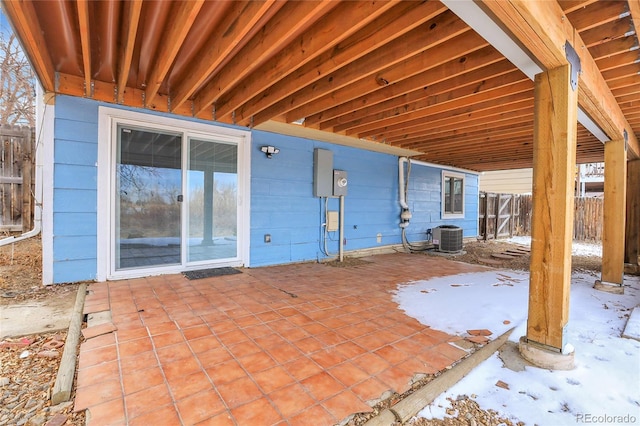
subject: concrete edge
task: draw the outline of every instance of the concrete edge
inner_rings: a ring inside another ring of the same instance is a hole
[[[387,426],[396,423],[404,423],[414,416],[421,410],[433,401],[442,393],[458,382],[482,362],[486,360],[502,346],[505,344],[514,329],[513,327],[500,336],[457,364],[451,369],[446,371],[427,384],[399,402],[392,407],[384,410],[377,416],[366,422],[364,426]]]
[[[72,391],[77,359],[77,350],[83,319],[83,311],[86,294],[87,284],[81,284],[78,288],[76,299],[71,318],[64,349],[51,397],[52,405],[56,405],[63,402],[69,401]]]

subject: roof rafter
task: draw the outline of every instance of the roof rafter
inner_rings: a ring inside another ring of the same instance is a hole
[[[126,90],[127,82],[132,61],[140,15],[142,7],[142,0],[136,0],[127,2],[128,12],[125,18],[124,28],[124,40],[118,63],[117,86],[117,102],[121,104],[124,100],[124,94]],[[84,53],[84,41],[83,43],[83,55]]]
[[[78,0],[77,5],[78,20],[80,33],[84,78],[85,96],[90,96],[91,80],[91,62],[90,39],[89,8],[89,4],[88,0]]]
[[[169,70],[177,54],[194,22],[196,17],[205,1],[203,0],[192,0],[178,3],[178,9],[173,19],[172,24],[162,38],[160,54],[156,61],[151,73],[146,83],[145,96],[145,103],[148,105],[153,104],[159,89]]]
[[[18,2],[2,0],[2,8],[10,18],[15,30],[18,35],[36,73],[42,85],[46,91],[55,91],[55,70],[51,59],[46,53],[46,49],[41,48],[46,44],[33,4],[30,2]]]
[[[581,61],[582,72],[579,79],[579,103],[587,115],[613,140],[623,139],[623,131],[627,131],[629,138],[629,145],[635,159],[640,152],[640,146],[637,138],[631,129],[613,95],[608,87],[593,58],[584,46],[581,37],[565,16],[557,2],[533,2],[522,0],[484,0],[483,4],[517,39],[526,48],[540,61],[545,68],[551,69],[568,63],[563,47],[568,40],[574,47]]]

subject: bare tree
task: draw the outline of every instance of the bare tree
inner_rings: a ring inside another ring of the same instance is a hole
[[[35,127],[35,75],[14,33],[1,32],[0,37],[0,124],[14,124]]]

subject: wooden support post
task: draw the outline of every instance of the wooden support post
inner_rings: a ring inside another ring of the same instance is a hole
[[[573,90],[570,83],[571,66],[565,65],[537,75],[535,79],[535,93],[533,183],[532,244],[531,250],[529,306],[526,340],[561,352],[565,345],[565,327],[568,321],[571,272],[571,257],[574,211],[574,175],[576,156],[577,116],[577,90]]]
[[[625,207],[626,195],[626,144],[624,140],[618,140],[605,143],[604,195],[603,212],[603,239],[602,246],[603,250],[601,280],[596,282],[596,288],[608,291],[607,287],[614,286],[619,294],[623,288],[624,258],[625,244],[624,240],[626,211]]]
[[[627,163],[627,182],[626,201],[625,244],[625,262],[638,272],[640,244],[640,234],[639,230],[640,224],[640,160],[632,160]]]

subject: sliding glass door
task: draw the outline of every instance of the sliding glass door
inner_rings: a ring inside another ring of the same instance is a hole
[[[189,152],[187,180],[188,243],[187,263],[198,263],[222,259],[238,257],[238,165],[238,148],[236,144],[219,142],[202,138],[189,138]]]
[[[182,136],[177,134],[144,129],[119,124],[117,131],[117,149],[115,195],[115,269],[147,268],[157,266],[181,264],[181,194],[182,188],[181,153]]]

